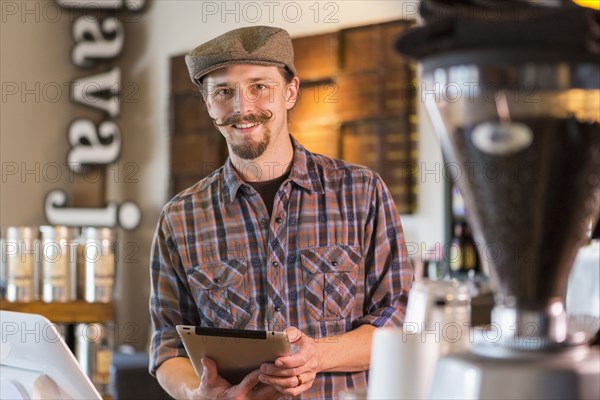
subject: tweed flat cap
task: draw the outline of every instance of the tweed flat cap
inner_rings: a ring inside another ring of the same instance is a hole
[[[280,67],[287,67],[295,76],[296,72],[294,64],[294,52],[290,36],[284,29],[265,26],[254,26],[235,29],[213,39],[193,49],[185,58],[191,79],[196,85],[201,87],[201,78],[210,72],[223,67],[236,64],[274,65]]]

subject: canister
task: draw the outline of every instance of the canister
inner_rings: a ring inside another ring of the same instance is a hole
[[[3,248],[3,258],[5,258],[6,280],[6,300],[10,302],[30,302],[38,299],[38,274],[39,248],[38,231],[37,227],[19,226],[21,227],[8,227],[6,231],[6,237]]]
[[[116,267],[116,250],[115,231],[110,228],[83,227],[79,247],[79,290],[82,299],[88,302],[93,302],[108,303],[112,301]]]
[[[76,229],[63,226],[40,226],[41,240],[41,263],[42,285],[42,300],[45,302],[66,302],[76,300],[77,245],[76,236]]]

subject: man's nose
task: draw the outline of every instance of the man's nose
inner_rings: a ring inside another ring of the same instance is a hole
[[[236,89],[234,100],[234,111],[239,113],[243,115],[252,112],[254,108],[254,100],[249,92],[243,88]]]

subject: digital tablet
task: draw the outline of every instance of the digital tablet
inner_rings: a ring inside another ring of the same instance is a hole
[[[291,355],[291,348],[286,332],[247,330],[225,329],[178,325],[176,327],[197,375],[201,377],[203,368],[201,362],[201,357],[207,357],[212,359],[216,362],[219,375],[235,386],[249,373],[259,368],[261,364],[274,362],[278,357]]]

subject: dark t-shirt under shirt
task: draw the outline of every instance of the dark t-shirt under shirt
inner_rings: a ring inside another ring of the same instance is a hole
[[[289,174],[289,171],[283,175],[277,178],[271,180],[255,182],[246,182],[249,184],[259,193],[268,211],[268,215],[271,216],[275,196],[278,190],[281,185],[287,178]]]

